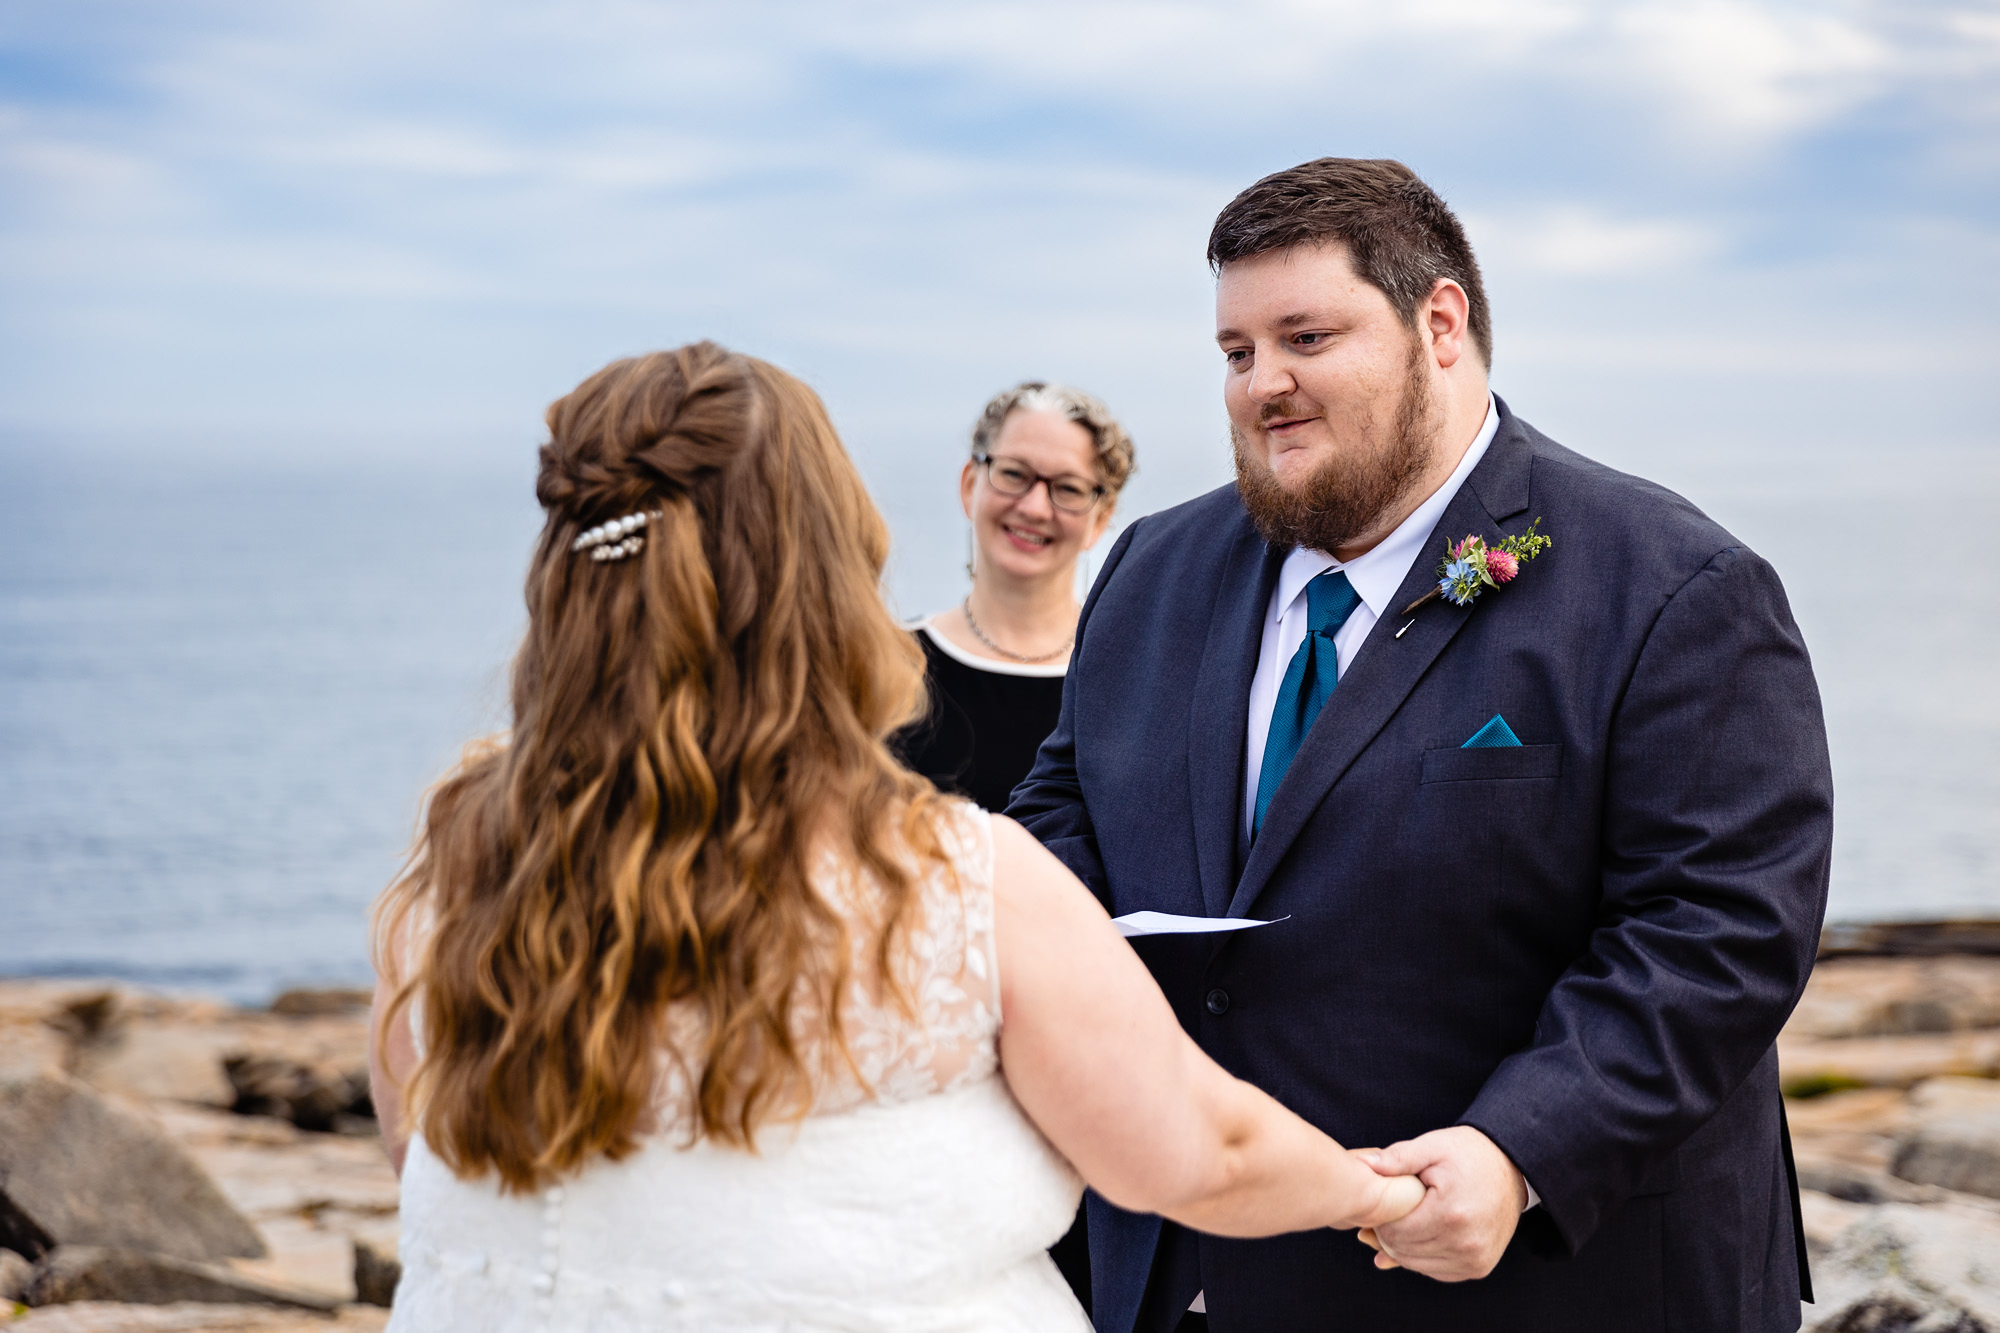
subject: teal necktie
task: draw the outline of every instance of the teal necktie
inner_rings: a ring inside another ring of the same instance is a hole
[[[1308,605],[1307,634],[1288,665],[1274,708],[1260,769],[1251,836],[1260,830],[1270,803],[1312,725],[1338,682],[1338,661],[1334,638],[1361,600],[1343,571],[1328,570],[1313,579],[1306,587]]]

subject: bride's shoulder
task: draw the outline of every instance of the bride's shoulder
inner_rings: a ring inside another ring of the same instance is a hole
[[[982,880],[989,877],[994,853],[996,826],[1010,822],[1003,817],[996,817],[970,801],[956,797],[945,797],[937,803],[934,819],[942,849],[957,870],[977,870]]]
[[[935,845],[925,850],[930,863],[916,865],[919,932],[937,932],[956,937],[977,937],[990,932],[993,912],[995,817],[971,802],[949,796],[936,802],[927,813]],[[972,940],[959,938],[960,946]]]
[[[1063,886],[1074,880],[1069,871],[1035,836],[1014,820],[1003,815],[989,817],[990,858],[996,887],[1003,889],[1013,886]]]

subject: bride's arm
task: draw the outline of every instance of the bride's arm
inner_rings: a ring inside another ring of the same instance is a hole
[[[1226,1073],[1187,1037],[1148,971],[1081,883],[1017,824],[994,819],[996,924],[1003,1008],[1001,1064],[1013,1094],[1044,1134],[1102,1196],[1126,1210],[1158,1213],[1211,1234],[1250,1237],[1323,1227],[1377,1226],[1408,1212],[1423,1200],[1423,1186],[1413,1177],[1384,1178],[1262,1091]]]
[[[419,1059],[410,1027],[411,1007],[405,1004],[384,1032],[381,1027],[382,1015],[393,1000],[399,982],[397,978],[403,968],[404,940],[399,937],[390,946],[384,972],[378,978],[371,1009],[369,1064],[371,1099],[390,1160],[400,1177],[409,1136],[402,1093]]]

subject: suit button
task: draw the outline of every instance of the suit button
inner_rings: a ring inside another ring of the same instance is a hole
[[[1229,994],[1221,988],[1216,988],[1207,993],[1205,1000],[1206,1009],[1213,1015],[1221,1015],[1227,1012],[1231,1003]]]

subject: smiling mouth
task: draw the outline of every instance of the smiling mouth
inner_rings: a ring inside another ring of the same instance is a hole
[[[1028,531],[1002,524],[1002,532],[1020,542],[1039,547],[1046,547],[1055,540],[1052,536]]]

